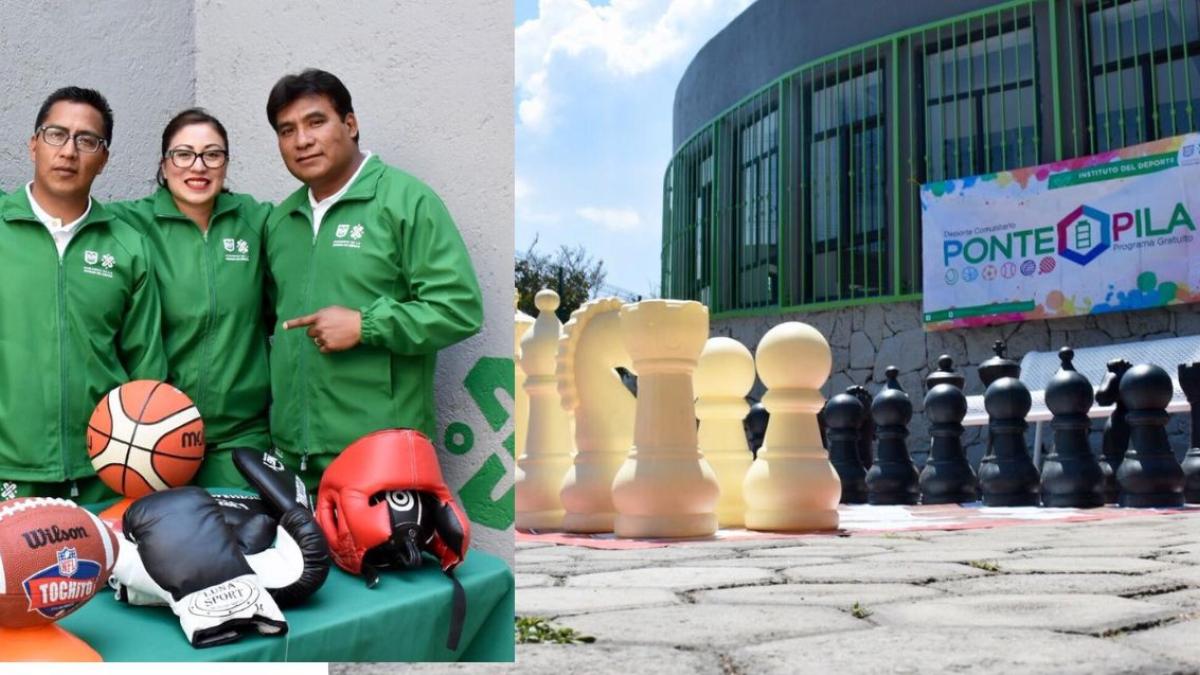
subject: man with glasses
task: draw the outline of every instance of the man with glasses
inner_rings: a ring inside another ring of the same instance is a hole
[[[167,371],[160,333],[160,303],[143,238],[131,227],[116,219],[89,195],[94,180],[106,164],[112,136],[112,113],[105,99],[94,90],[66,86],[50,95],[39,110],[28,146],[34,169],[33,181],[0,200],[0,278],[7,280],[0,284],[0,500],[21,496],[53,496],[93,503],[113,494],[96,478],[87,453],[85,437],[88,420],[98,401],[111,389],[132,379],[164,379]]]
[[[338,453],[357,438],[375,430],[398,427],[415,428],[435,439],[436,421],[433,388],[436,352],[477,333],[483,321],[481,294],[468,252],[444,204],[428,186],[359,149],[359,128],[348,90],[336,76],[318,69],[281,77],[269,95],[266,112],[288,171],[305,184],[273,211],[265,232],[268,264],[275,286],[275,314],[284,321],[275,328],[271,362],[272,393],[271,426],[273,440],[284,461],[313,486]]]

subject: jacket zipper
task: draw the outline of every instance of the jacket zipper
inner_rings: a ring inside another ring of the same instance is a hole
[[[59,334],[60,378],[60,455],[62,463],[64,480],[69,480],[67,424],[68,416],[68,408],[67,391],[68,387],[66,350],[67,346],[65,300],[65,272],[64,263],[65,247],[63,252],[59,253],[52,235],[51,243],[59,257],[57,275],[57,295],[58,305],[57,309]]]
[[[209,348],[216,306],[214,273],[211,254],[208,244],[208,235],[212,225],[211,221],[209,230],[202,230],[203,269],[208,290],[208,310],[205,320],[205,328],[202,342],[203,346],[198,381],[198,394],[197,409],[203,413],[206,409],[207,389],[207,376],[210,366]]]
[[[302,347],[300,354],[302,386],[297,388],[303,397],[302,414],[303,444],[300,468],[301,472],[307,470],[307,459],[309,452],[311,440],[309,407],[311,399],[308,389],[307,366],[307,349]],[[315,274],[314,265],[314,260],[318,241],[319,227],[314,227],[313,235],[309,255],[304,304],[306,311],[311,308],[311,297]]]

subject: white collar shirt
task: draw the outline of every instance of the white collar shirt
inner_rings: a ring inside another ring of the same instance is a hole
[[[32,181],[26,185],[26,191],[31,208],[34,214],[43,224],[51,235],[58,251],[60,259],[64,256],[66,247],[77,231],[79,227],[87,218],[91,209],[91,199],[89,198],[87,207],[82,215],[74,221],[64,224],[61,219],[52,216],[43,209],[34,197],[32,191]]]
[[[341,199],[358,177],[368,160],[372,155],[371,151],[367,151],[355,172],[350,178],[338,191],[322,200],[317,201],[310,187],[308,191],[308,197],[313,216],[313,232],[315,241],[318,234],[324,216],[335,203]]]

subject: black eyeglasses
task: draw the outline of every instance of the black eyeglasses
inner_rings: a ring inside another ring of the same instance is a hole
[[[198,156],[204,167],[211,169],[220,168],[225,165],[228,159],[228,151],[221,149],[211,149],[198,153],[190,149],[181,148],[169,150],[166,154],[176,168],[186,169],[192,167]]]
[[[40,135],[44,142],[52,146],[59,147],[64,146],[68,141],[73,139],[77,150],[83,153],[93,154],[108,145],[106,140],[94,134],[86,132],[80,132],[72,135],[68,129],[56,126],[41,126],[36,130],[35,135]]]

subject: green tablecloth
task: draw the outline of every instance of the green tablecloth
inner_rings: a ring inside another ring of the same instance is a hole
[[[419,570],[382,572],[379,586],[369,590],[361,579],[333,568],[325,585],[302,606],[284,610],[290,629],[283,637],[248,636],[232,644],[196,650],[189,645],[175,615],[167,607],[133,607],[117,602],[110,591],[104,590],[82,608],[58,623],[93,647],[107,661],[505,661],[514,660],[514,581],[512,571],[501,559],[472,549],[455,573],[467,593],[467,611],[458,651],[446,649],[453,586],[431,559]]]

